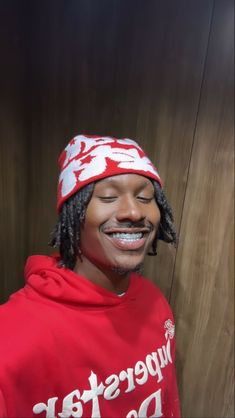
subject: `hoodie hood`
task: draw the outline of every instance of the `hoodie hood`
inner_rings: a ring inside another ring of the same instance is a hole
[[[106,289],[90,281],[86,278],[77,274],[70,269],[58,266],[60,258],[57,254],[52,256],[35,255],[28,258],[25,267],[25,275],[26,285],[24,289],[28,297],[43,297],[57,302],[93,308],[98,307],[105,307],[118,305],[130,298],[135,299],[135,296],[138,292],[139,287],[143,278],[135,273],[131,274],[129,287],[126,293],[121,297]]]

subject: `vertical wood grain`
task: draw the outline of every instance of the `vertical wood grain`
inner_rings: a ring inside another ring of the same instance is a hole
[[[135,137],[145,149],[158,168],[165,185],[165,191],[173,207],[180,238],[179,250],[160,244],[157,258],[147,258],[145,273],[160,287],[171,302],[176,316],[178,347],[178,374],[184,417],[232,417],[234,413],[232,385],[232,308],[233,300],[232,269],[232,173],[232,73],[232,0],[147,0],[54,0],[39,2],[9,0],[3,9],[0,28],[2,32],[1,47],[4,60],[0,68],[2,81],[0,103],[2,118],[0,143],[1,185],[1,248],[0,255],[3,268],[3,278],[0,282],[1,291],[6,297],[23,283],[22,272],[25,256],[34,253],[51,253],[46,243],[57,216],[55,211],[58,155],[71,137],[80,133]]]
[[[27,130],[25,124],[25,102],[24,98],[27,93],[24,89],[25,71],[25,39],[20,16],[19,9],[15,3],[10,1],[1,5],[0,28],[1,71],[0,86],[0,112],[1,116],[0,129],[0,168],[1,172],[0,191],[0,243],[1,265],[2,271],[0,283],[0,301],[5,300],[9,295],[23,284],[23,268],[26,252],[26,240],[27,222],[26,215],[28,202],[26,197],[27,191],[27,166],[28,162],[27,153]]]
[[[206,54],[213,0],[205,0],[196,2],[185,0],[178,2],[149,0],[143,4],[142,0],[129,0],[125,2],[104,0],[97,2],[87,0],[65,2],[61,1],[38,4],[32,11],[33,26],[31,59],[32,65],[32,121],[30,171],[30,188],[31,194],[29,248],[34,252],[51,252],[46,246],[48,233],[56,219],[55,208],[55,194],[57,174],[56,161],[59,152],[73,135],[84,132],[95,134],[123,136],[137,139],[156,164],[164,181],[167,194],[175,212],[176,223],[179,227],[188,170],[202,77]],[[160,245],[158,258],[147,259],[146,274],[159,285],[168,298],[170,293],[175,255],[175,249]],[[182,150],[179,163],[178,149]]]
[[[233,324],[233,305],[234,301],[233,274],[234,270],[233,259],[234,254],[233,211],[234,184],[233,171],[234,164],[233,131],[233,1],[226,0],[222,2],[216,0],[213,19],[198,119],[191,161],[180,234],[180,244],[178,249],[171,302],[175,311],[178,333],[178,365],[184,417],[234,417],[233,399],[234,357]]]

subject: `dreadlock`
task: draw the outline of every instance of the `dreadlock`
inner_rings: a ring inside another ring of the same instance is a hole
[[[161,187],[157,181],[152,181],[154,187],[154,191],[156,202],[160,211],[160,223],[158,228],[157,233],[152,243],[152,252],[147,254],[153,256],[157,255],[157,243],[159,239],[165,242],[170,243],[176,246],[177,242],[177,234],[174,225],[174,219],[173,215],[172,210],[163,191]]]
[[[51,235],[49,245],[53,247],[58,247],[60,252],[61,259],[60,266],[66,267],[72,269],[74,268],[77,257],[81,259],[80,240],[80,228],[85,219],[86,209],[91,198],[94,188],[94,181],[78,191],[77,193],[73,195],[65,201],[60,212],[58,221]]]
[[[58,221],[51,235],[49,245],[53,247],[58,247],[60,252],[61,259],[60,266],[61,266],[73,269],[75,265],[78,256],[82,261],[82,256],[80,248],[80,230],[85,218],[86,210],[94,189],[95,183],[93,182],[85,186],[65,201],[60,212]],[[152,244],[152,252],[148,253],[148,255],[156,255],[157,241],[160,240],[176,245],[177,237],[174,226],[174,221],[172,211],[164,193],[158,182],[152,181],[154,188],[155,199],[160,211],[161,218],[158,230]]]

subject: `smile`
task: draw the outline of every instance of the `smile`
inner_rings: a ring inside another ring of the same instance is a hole
[[[137,250],[144,248],[147,239],[148,233],[144,232],[130,232],[124,231],[126,232],[112,232],[104,235],[106,235],[106,236],[109,240],[117,249],[125,251],[132,250],[132,251]]]
[[[110,235],[113,238],[115,238],[126,241],[135,241],[141,239],[143,237],[143,233],[142,232],[136,233],[128,233],[124,232],[122,233],[114,233]]]

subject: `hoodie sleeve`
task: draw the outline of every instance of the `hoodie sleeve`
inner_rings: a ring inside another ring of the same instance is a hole
[[[181,417],[180,406],[178,391],[178,389],[176,381],[176,375],[174,367],[172,370],[171,393],[171,394],[169,397],[169,407],[171,415],[171,417],[179,418]]]
[[[0,418],[7,418],[6,404],[5,403],[3,393],[1,389],[0,390]]]
[[[180,405],[178,389],[176,373],[175,366],[175,357],[176,351],[175,342],[175,338],[172,338],[171,342],[173,363],[169,377],[167,396],[167,417],[181,418]]]

